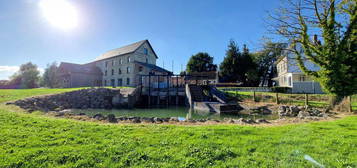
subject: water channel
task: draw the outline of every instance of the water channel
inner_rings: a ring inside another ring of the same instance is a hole
[[[237,113],[233,114],[222,114],[200,111],[194,111],[189,108],[185,107],[168,107],[170,108],[165,107],[165,108],[149,108],[143,109],[145,108],[127,109],[114,109],[110,110],[100,109],[87,109],[83,110],[79,109],[73,109],[72,112],[76,114],[84,113],[88,116],[93,116],[96,114],[100,114],[104,115],[113,114],[117,117],[155,117],[162,118],[177,117],[181,120],[192,119],[209,119],[222,120],[226,118],[236,119],[240,118],[253,119],[257,119],[262,118],[270,120],[277,119],[278,117],[276,114],[266,115],[253,114],[255,115]]]

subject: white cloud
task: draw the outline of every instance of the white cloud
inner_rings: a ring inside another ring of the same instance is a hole
[[[9,77],[15,73],[15,72],[19,70],[19,67],[17,66],[0,66],[0,80],[5,80],[9,79]]]
[[[0,66],[0,80],[8,80],[10,76],[11,76],[16,72],[19,70],[19,66]],[[38,68],[39,72],[40,70],[40,74],[41,76],[44,72],[44,69],[42,68]]]

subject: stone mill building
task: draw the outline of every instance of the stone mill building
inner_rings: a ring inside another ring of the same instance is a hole
[[[165,75],[173,73],[156,65],[156,61],[158,57],[148,40],[143,40],[132,44],[108,51],[101,55],[92,62],[85,64],[77,64],[62,62],[59,67],[59,79],[62,87],[68,87],[66,88],[77,87],[100,86],[130,86],[134,87],[140,84],[141,75],[148,75],[149,73],[156,74],[161,74]]]

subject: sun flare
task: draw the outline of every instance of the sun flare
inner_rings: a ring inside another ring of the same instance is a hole
[[[72,29],[78,26],[78,13],[76,8],[67,0],[41,0],[39,4],[39,5],[44,16],[53,26],[63,29]]]

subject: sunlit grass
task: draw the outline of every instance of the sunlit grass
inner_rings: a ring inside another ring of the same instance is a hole
[[[14,106],[7,106],[0,102],[0,167],[296,167],[315,167],[312,163],[303,158],[308,155],[326,167],[357,167],[357,116],[352,116],[334,121],[266,127],[261,127],[230,125],[184,126],[173,125],[105,124],[50,117],[37,113],[27,113]],[[57,93],[71,90],[73,89],[35,89],[31,90],[15,90],[11,92],[0,90],[0,95],[9,97],[1,98],[1,102],[8,100],[14,100],[34,95]]]

